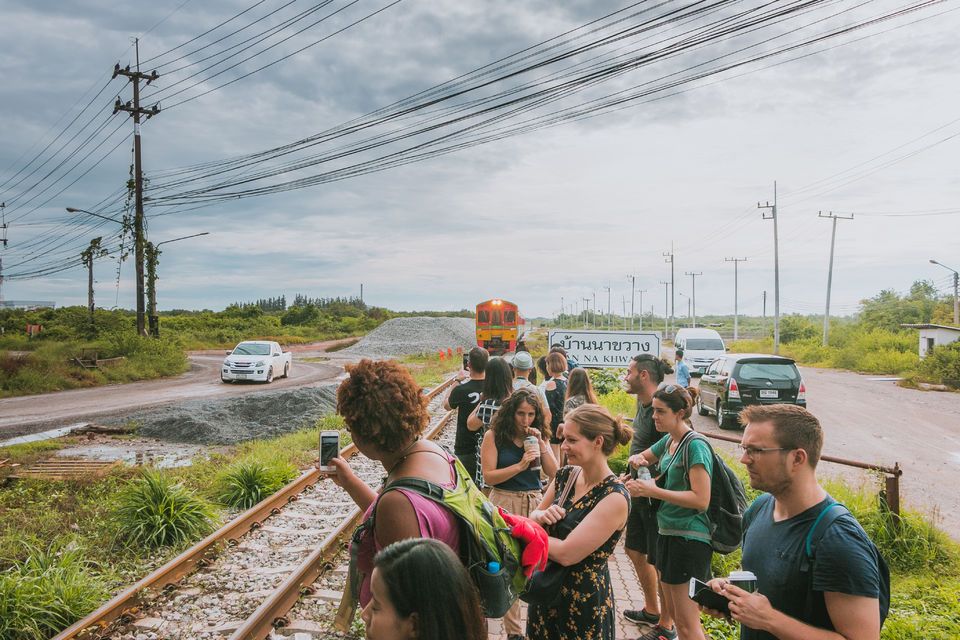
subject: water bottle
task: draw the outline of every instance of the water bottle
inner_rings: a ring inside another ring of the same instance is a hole
[[[652,478],[651,474],[648,467],[644,466],[639,466],[636,471],[636,478],[639,480],[651,480]]]

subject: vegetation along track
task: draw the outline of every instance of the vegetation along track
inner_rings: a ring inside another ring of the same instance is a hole
[[[57,635],[53,640],[86,639],[152,640],[159,638],[211,639],[218,638],[266,638],[274,627],[286,624],[284,617],[325,571],[333,568],[361,514],[347,494],[330,480],[322,481],[316,468],[305,471],[297,479],[121,593],[94,612]],[[426,437],[452,441],[452,434],[443,433],[453,412],[442,412],[440,393],[454,382],[451,378],[428,393],[432,418]],[[352,443],[341,451],[341,457],[351,458],[356,473],[373,487],[380,484],[383,468],[360,454]],[[335,610],[331,589],[320,589]],[[342,584],[342,575],[332,579]]]

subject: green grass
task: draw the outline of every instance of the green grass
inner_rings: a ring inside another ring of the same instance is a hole
[[[217,498],[220,503],[238,509],[248,509],[274,493],[292,480],[296,475],[296,467],[285,461],[273,460],[266,464],[248,459],[235,465],[222,474],[219,482],[220,488]]]
[[[441,361],[438,353],[401,356],[398,361],[406,367],[410,372],[417,384],[423,388],[429,388],[437,385],[442,382],[453,373],[460,370],[462,366],[462,357],[455,352],[452,357],[445,357]]]
[[[119,536],[126,544],[143,546],[150,549],[171,546],[178,546],[201,538],[214,530],[218,519],[218,513],[208,502],[180,484],[172,481],[168,476],[156,471],[144,470],[139,478],[132,480],[119,497],[119,506],[116,512]]]
[[[109,594],[102,579],[98,577],[95,566],[88,561],[83,548],[65,539],[44,548],[25,543],[23,547],[23,558],[0,574],[0,640],[41,640],[51,637],[102,602]]]

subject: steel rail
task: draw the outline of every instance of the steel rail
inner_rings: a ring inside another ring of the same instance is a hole
[[[235,544],[239,538],[260,526],[263,520],[277,513],[279,509],[320,479],[320,473],[315,467],[304,472],[292,482],[238,516],[216,531],[118,594],[108,602],[55,636],[52,640],[83,640],[101,637],[100,633],[115,621],[131,615],[133,610],[151,593],[156,593],[176,583],[199,567],[205,566],[224,544]],[[449,378],[426,394],[427,401],[434,399],[439,393],[454,383],[455,378]],[[350,443],[340,451],[341,457],[348,458],[358,453],[354,444]]]
[[[303,594],[329,566],[329,562],[339,551],[342,537],[350,534],[359,523],[362,513],[359,508],[354,508],[346,520],[326,537],[320,546],[301,563],[230,637],[229,640],[255,640],[266,638],[273,629],[285,626],[286,621],[285,616],[294,606]],[[432,440],[439,434],[455,412],[450,410],[425,437]]]

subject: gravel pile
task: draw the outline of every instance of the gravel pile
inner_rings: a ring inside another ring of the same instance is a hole
[[[122,422],[135,421],[139,426],[139,435],[168,441],[201,444],[230,444],[253,439],[274,437],[312,425],[323,416],[335,411],[336,385],[323,386],[273,392],[252,393],[229,399],[186,402],[176,406],[146,410],[125,418]]]
[[[469,318],[429,317],[403,317],[389,320],[367,335],[356,344],[344,350],[343,353],[381,358],[393,356],[436,352],[442,349],[462,347],[467,350],[476,344],[474,320]]]

